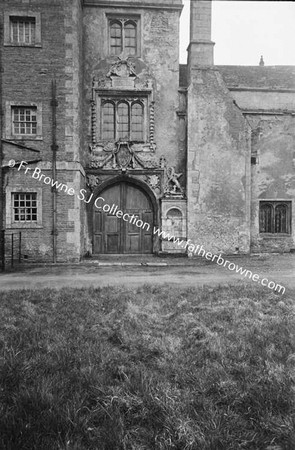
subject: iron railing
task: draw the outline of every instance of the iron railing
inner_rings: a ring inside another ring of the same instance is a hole
[[[15,265],[21,263],[22,257],[22,234],[20,231],[16,232],[9,232],[3,229],[0,233],[0,266],[2,271],[5,271],[9,266],[12,270],[15,266]]]

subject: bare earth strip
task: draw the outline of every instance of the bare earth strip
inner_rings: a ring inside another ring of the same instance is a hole
[[[115,265],[109,262],[91,263],[68,265],[51,265],[40,267],[27,268],[13,272],[0,274],[0,290],[23,289],[37,289],[46,287],[59,289],[63,287],[93,287],[127,285],[136,287],[144,284],[161,285],[165,284],[183,286],[217,285],[227,283],[243,282],[254,283],[250,280],[214,263],[207,263],[203,261],[194,261],[183,259],[178,263],[175,259],[159,260],[155,258],[147,263],[156,265],[145,266],[134,263],[130,262],[125,265],[120,262]],[[231,259],[240,267],[246,268],[259,275],[286,287],[286,292],[295,289],[295,255],[290,254],[282,255],[264,255],[260,257],[235,257]]]

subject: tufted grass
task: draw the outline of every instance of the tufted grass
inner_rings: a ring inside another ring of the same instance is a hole
[[[30,290],[1,293],[0,312],[0,448],[7,450],[198,450],[259,450],[293,450],[295,446],[295,410],[294,406],[295,356],[295,305],[291,298],[277,295],[268,290],[247,284],[214,288],[182,289],[144,286],[134,290],[115,288],[94,289]]]

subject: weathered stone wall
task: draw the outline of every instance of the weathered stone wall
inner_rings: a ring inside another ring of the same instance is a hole
[[[86,131],[86,142],[91,143],[91,113],[90,104],[92,92],[92,76],[105,76],[113,63],[118,61],[118,57],[110,57],[108,50],[108,30],[106,14],[110,13],[120,15],[132,16],[133,15],[140,16],[141,42],[141,53],[139,58],[128,58],[136,67],[137,73],[140,77],[144,73],[149,75],[154,82],[155,122],[155,141],[157,145],[156,156],[164,155],[173,166],[178,162],[178,137],[177,133],[179,120],[176,113],[179,105],[178,95],[179,79],[179,10],[133,8],[102,8],[84,6],[84,91],[84,127]]]
[[[295,248],[295,217],[294,213],[295,185],[295,156],[294,152],[295,136],[295,116],[287,114],[257,115],[246,115],[253,131],[255,137],[252,141],[252,151],[255,155],[256,159],[256,164],[252,165],[252,196],[251,219],[251,248],[253,252],[257,251],[262,252],[266,251],[275,252],[288,251]],[[275,235],[267,235],[259,233],[259,200],[283,200],[292,201],[292,213],[291,236]]]
[[[265,89],[236,89],[231,92],[237,103],[245,112],[245,116],[252,130],[252,154],[254,158],[251,168],[251,250],[259,252],[277,252],[288,251],[295,247],[295,221],[294,212],[292,216],[291,232],[290,236],[274,234],[259,234],[259,201],[264,200],[286,200],[292,202],[292,211],[294,211],[295,185],[295,176],[294,172],[295,162],[294,146],[295,142],[295,92],[289,89]]]
[[[90,154],[86,144],[91,144],[93,136],[93,116],[91,112],[93,77],[97,80],[105,78],[111,68],[120,58],[110,55],[109,45],[108,15],[138,18],[139,48],[137,56],[128,58],[135,68],[138,79],[151,81],[151,93],[147,102],[149,106],[146,111],[148,116],[146,133],[149,141],[151,124],[153,129],[153,140],[156,145],[156,151],[150,157],[160,162],[160,158],[164,157],[169,167],[174,167],[177,174],[182,173],[180,182],[185,188],[186,142],[186,123],[185,119],[186,109],[184,97],[185,93],[179,94],[179,19],[181,7],[181,2],[177,1],[168,3],[160,2],[141,2],[141,7],[132,7],[132,2],[127,2],[129,7],[124,9],[124,1],[112,8],[112,2],[106,2],[101,6],[99,0],[96,6],[87,7],[87,1],[83,10],[84,36],[84,111],[83,116],[85,135],[85,153],[89,158]],[[95,132],[99,139],[100,118],[99,109],[96,104],[96,113],[95,122],[97,127]],[[87,243],[91,252],[91,222],[92,218],[90,213],[88,221],[90,239]],[[110,94],[117,94],[124,98],[124,86],[121,91],[113,89]],[[154,109],[153,118],[150,114],[152,104]],[[128,175],[136,176],[136,170]],[[160,189],[163,194],[164,185],[160,185]],[[159,211],[162,206],[158,200]],[[133,94],[132,88],[129,95]],[[150,171],[146,171],[147,176]]]
[[[249,90],[245,88],[244,90],[231,90],[231,94],[236,101],[240,108],[244,110],[271,111],[278,111],[282,110],[287,111],[295,111],[295,92],[286,90],[266,90],[265,91],[259,90]]]
[[[192,69],[191,78],[191,83],[188,89],[188,166],[187,170],[188,186],[188,238],[194,242],[203,246],[207,251],[232,253],[239,252],[244,253],[249,252],[250,242],[250,129],[238,107],[233,103],[233,99],[216,69]]]

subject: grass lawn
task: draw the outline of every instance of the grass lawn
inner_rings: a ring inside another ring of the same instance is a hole
[[[144,287],[133,290],[114,288],[95,289],[29,290],[0,293],[0,448],[4,450],[154,450],[239,450],[295,450],[295,410],[294,406],[295,378],[295,303],[290,297],[277,295],[267,289],[248,284],[213,288],[179,289],[168,287]]]

